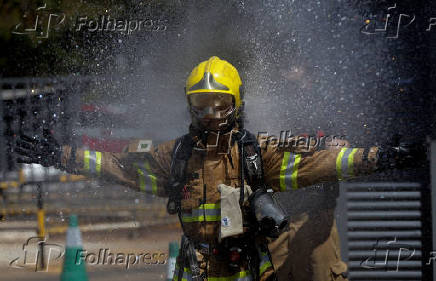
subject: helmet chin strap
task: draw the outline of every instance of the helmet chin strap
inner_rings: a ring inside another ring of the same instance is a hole
[[[218,126],[219,128],[223,128],[223,129],[227,128],[229,124],[228,125],[228,121],[226,118],[223,123],[219,123]]]
[[[192,123],[193,128],[198,132],[202,134],[209,132],[222,133],[226,133],[232,130],[237,124],[236,119],[236,110],[234,107],[231,112],[226,117],[222,118],[202,118],[195,114],[194,110],[190,110]],[[207,125],[213,125],[212,126]]]
[[[191,116],[192,118],[192,126],[199,134],[203,135],[209,133],[207,132],[224,133],[230,132],[236,125],[236,120],[233,116],[230,118],[223,118],[221,122],[217,124],[217,128],[211,128],[204,124],[205,122],[200,119],[196,118],[194,117],[196,116]],[[212,122],[217,122],[212,119],[210,119],[209,123]]]

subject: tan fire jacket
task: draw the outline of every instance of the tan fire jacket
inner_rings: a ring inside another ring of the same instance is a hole
[[[217,242],[221,220],[220,215],[220,194],[217,186],[222,183],[230,186],[239,187],[239,156],[237,142],[232,147],[229,142],[221,140],[218,142],[229,146],[223,150],[222,144],[219,148],[213,145],[205,146],[200,142],[195,146],[187,167],[187,181],[181,202],[182,212],[182,218],[186,235],[198,241],[213,243]],[[333,182],[369,173],[376,168],[376,147],[366,150],[359,148],[345,148],[335,151],[326,150],[296,153],[292,147],[280,147],[276,145],[261,145],[265,182],[276,191],[283,191],[300,188],[322,182]],[[131,146],[122,153],[101,152],[77,149],[75,155],[71,155],[71,147],[65,145],[62,156],[62,165],[68,172],[92,175],[109,181],[127,185],[137,190],[154,194],[158,196],[166,196],[164,187],[169,177],[172,151],[176,140],[173,140],[151,148],[149,152],[135,152],[142,149],[136,147],[137,143]],[[218,143],[215,136],[209,136],[208,144]],[[227,148],[229,153],[223,153]]]

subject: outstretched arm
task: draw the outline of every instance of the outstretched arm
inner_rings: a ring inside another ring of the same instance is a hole
[[[362,148],[345,148],[334,150],[323,150],[315,152],[306,152],[298,153],[292,152],[276,147],[267,147],[263,152],[262,156],[264,163],[264,170],[266,183],[273,187],[279,187],[280,192],[299,188],[323,182],[334,182],[348,179],[392,168],[399,168],[412,167],[425,160],[425,152],[420,145],[401,144],[394,147],[393,146]]]
[[[170,158],[173,142],[169,142],[152,148],[150,152],[129,152],[119,153],[103,152],[80,149],[70,146],[59,146],[54,138],[49,134],[45,133],[42,138],[36,137],[20,136],[17,140],[16,152],[18,162],[25,163],[37,163],[47,166],[54,166],[70,173],[81,174],[111,182],[128,186],[136,190],[154,194],[160,196],[166,196],[164,188],[169,175]]]

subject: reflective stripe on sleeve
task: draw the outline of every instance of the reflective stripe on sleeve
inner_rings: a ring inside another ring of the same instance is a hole
[[[190,269],[184,266],[183,275],[181,279],[183,281],[192,281],[192,275]],[[174,281],[178,281],[179,267],[180,266],[176,265],[173,278],[172,280]]]
[[[143,165],[140,165],[136,164],[139,181],[139,186],[141,191],[146,192],[150,192],[155,195],[157,195],[157,181],[156,177],[152,172],[148,161],[145,161]]]
[[[102,156],[101,152],[95,151],[85,150],[84,153],[84,169],[88,172],[92,174],[95,174],[100,175],[101,171]]]
[[[196,222],[207,221],[212,222],[217,221],[221,221],[221,212],[220,205],[219,203],[217,204],[204,204],[200,205],[197,209],[192,209],[192,213],[183,213],[182,216],[182,221],[185,222]]]
[[[267,253],[265,252],[260,252],[260,256],[259,273],[260,277],[268,268],[272,267],[272,264]]]
[[[301,154],[295,154],[288,152],[284,152],[284,155],[280,171],[280,190],[285,191],[298,188],[298,181],[297,183],[298,175],[298,167],[301,160]]]
[[[336,162],[336,168],[338,180],[343,180],[354,176],[354,155],[357,151],[359,149],[355,148],[342,148],[337,157]]]
[[[253,280],[251,274],[248,272],[250,271],[241,271],[231,276],[225,277],[208,277],[207,280],[210,281],[251,281]]]

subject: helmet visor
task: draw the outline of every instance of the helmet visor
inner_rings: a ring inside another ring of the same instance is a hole
[[[229,94],[219,93],[196,93],[188,96],[188,98],[192,113],[193,113],[198,117],[196,118],[217,119],[225,118],[235,111],[233,96]]]

